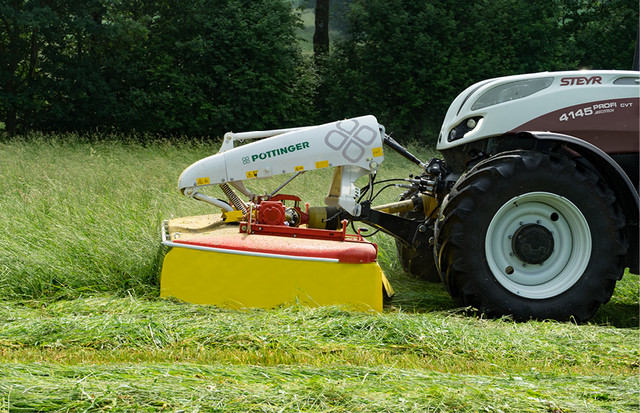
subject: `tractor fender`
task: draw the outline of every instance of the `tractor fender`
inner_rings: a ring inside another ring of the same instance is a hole
[[[519,135],[527,135],[531,138],[549,143],[556,142],[577,153],[590,163],[605,180],[616,196],[620,203],[626,218],[626,229],[629,247],[625,260],[625,264],[633,273],[638,274],[640,269],[639,242],[640,218],[640,201],[636,188],[624,170],[606,153],[592,144],[581,139],[568,135],[550,132],[524,132]]]

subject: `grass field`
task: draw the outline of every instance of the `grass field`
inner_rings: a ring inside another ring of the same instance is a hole
[[[463,314],[439,285],[426,284],[403,273],[395,259],[394,244],[387,236],[375,236],[381,251],[379,261],[398,293],[381,314],[359,313],[336,307],[313,309],[299,307],[235,311],[158,299],[158,276],[164,252],[159,243],[158,226],[163,218],[212,212],[207,205],[183,197],[176,191],[176,178],[187,165],[217,151],[217,142],[142,144],[121,136],[116,143],[94,138],[32,135],[28,138],[0,141],[0,217],[4,230],[0,245],[0,411],[335,411],[634,412],[639,409],[638,275],[625,275],[612,298],[588,325],[542,321],[515,323],[509,319],[491,320]],[[292,183],[288,191],[318,206],[329,185],[329,171],[307,173]],[[403,177],[418,170],[388,151],[380,178]],[[425,149],[413,148],[423,158],[431,156]],[[272,181],[260,181],[264,189],[278,185]],[[391,190],[386,201],[400,193]]]

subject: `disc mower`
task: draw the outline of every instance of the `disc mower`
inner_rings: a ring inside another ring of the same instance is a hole
[[[365,240],[362,233],[347,233],[348,222],[362,222],[396,238],[398,257],[405,270],[428,281],[442,282],[458,305],[473,307],[490,316],[510,315],[517,319],[588,320],[610,296],[626,268],[637,274],[639,267],[639,222],[638,177],[640,73],[633,71],[572,71],[538,73],[489,79],[470,86],[451,103],[436,141],[442,157],[421,161],[389,136],[374,116],[364,116],[316,126],[226,134],[218,153],[190,165],[179,177],[179,189],[183,195],[207,203],[222,213],[164,221],[162,243],[169,247],[161,277],[161,294],[189,301],[235,307],[269,307],[289,303],[316,305],[342,304],[382,311],[382,294],[392,295],[392,289],[377,263],[377,246]],[[401,200],[380,206],[372,203],[377,172],[384,160],[385,145],[420,167],[421,175],[404,178]],[[288,183],[303,173],[332,167],[334,173],[323,206],[311,206],[299,197],[282,192]],[[273,190],[258,194],[249,189],[251,181],[287,174],[288,178]],[[220,186],[224,200],[205,194],[208,186]],[[355,181],[368,176],[368,183],[358,188]]]

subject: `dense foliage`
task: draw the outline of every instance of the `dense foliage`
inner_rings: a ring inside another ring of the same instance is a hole
[[[349,35],[336,44],[324,81],[329,90],[325,110],[328,118],[364,113],[375,113],[390,130],[415,139],[433,142],[443,116],[451,100],[467,86],[483,79],[518,73],[586,68],[601,69],[631,69],[638,23],[637,1],[633,0],[594,1],[588,0],[525,1],[519,0],[482,0],[478,1],[446,0],[426,2],[407,0],[353,0],[349,19]]]
[[[97,128],[198,135],[220,134],[229,129],[259,128],[301,122],[308,111],[309,87],[305,85],[304,63],[296,39],[297,16],[289,1],[281,0],[199,0],[122,0],[118,1],[96,0],[4,0],[0,5],[2,28],[0,32],[0,110],[7,129],[88,130]]]
[[[79,131],[113,130],[217,137],[228,130],[245,130],[316,123],[366,113],[375,114],[392,132],[430,142],[451,99],[466,86],[483,78],[516,73],[577,68],[629,69],[638,28],[638,13],[636,0],[559,0],[549,1],[493,0],[467,1],[359,0],[330,2],[341,9],[339,19],[333,14],[331,25],[338,21],[345,35],[332,46],[329,58],[312,60],[301,51],[295,30],[301,25],[296,6],[307,3],[293,0],[0,0],[0,121],[9,133],[37,130]]]

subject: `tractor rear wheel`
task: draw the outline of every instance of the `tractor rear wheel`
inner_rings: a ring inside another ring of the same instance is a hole
[[[402,242],[396,240],[396,247],[399,260],[405,272],[425,281],[434,283],[438,283],[442,282],[434,260],[433,248],[429,245],[423,245],[418,249],[408,246]],[[421,210],[414,210],[398,214],[402,217],[415,220],[425,220],[425,213]],[[427,226],[427,239],[433,238],[433,226]],[[410,198],[410,196],[406,196],[401,199],[404,200]]]
[[[617,280],[621,278],[624,270],[623,259],[627,246],[622,229],[625,223],[613,193],[593,170],[562,155],[529,151],[517,151],[497,155],[478,164],[458,181],[443,202],[435,231],[437,261],[446,286],[459,305],[475,307],[489,316],[511,315],[518,320],[528,318],[587,321],[611,297]]]
[[[438,283],[442,282],[434,260],[433,249],[426,245],[419,249],[407,246],[401,242],[396,240],[396,247],[399,260],[405,272],[409,273],[427,282]],[[433,229],[429,228],[429,232],[428,236],[433,236]]]

